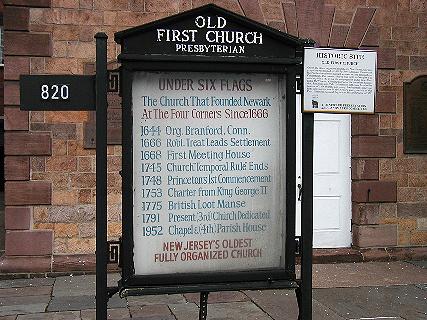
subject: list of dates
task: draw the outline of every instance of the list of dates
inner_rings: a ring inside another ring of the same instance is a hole
[[[133,175],[134,262],[136,275],[214,271],[260,269],[278,267],[283,263],[284,201],[284,113],[282,90],[283,84],[277,75],[266,74],[136,72],[134,76],[132,93],[133,107]]]

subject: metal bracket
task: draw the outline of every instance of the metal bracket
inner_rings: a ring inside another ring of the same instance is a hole
[[[296,256],[301,256],[301,236],[295,236],[295,252]]]
[[[208,299],[209,292],[200,292],[200,299],[199,316],[199,320],[206,320],[207,318]]]
[[[109,299],[113,297],[114,295],[120,291],[120,287],[116,286],[114,287],[107,287],[107,294]]]
[[[108,82],[107,91],[111,93],[119,93],[120,89],[120,72],[117,70],[111,70],[107,72],[108,78]]]
[[[117,264],[120,268],[121,266],[121,251],[122,242],[121,237],[119,240],[107,241],[107,263],[110,264]]]

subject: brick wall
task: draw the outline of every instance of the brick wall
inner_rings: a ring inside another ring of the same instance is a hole
[[[6,253],[13,258],[5,270],[15,270],[21,260],[31,258],[40,265],[40,270],[50,269],[59,270],[69,262],[63,255],[80,254],[93,254],[95,246],[95,166],[94,149],[84,149],[83,124],[91,121],[90,114],[83,112],[19,112],[18,74],[39,74],[48,73],[83,74],[94,60],[95,50],[94,34],[101,30],[108,34],[108,61],[114,61],[119,49],[113,40],[113,34],[120,30],[142,24],[211,2],[203,0],[160,1],[156,0],[5,0],[6,44],[5,94],[6,164],[6,223],[7,227]],[[353,241],[355,247],[386,247],[427,245],[427,156],[407,155],[402,153],[403,103],[403,82],[412,80],[417,75],[427,73],[427,5],[425,0],[236,0],[218,0],[213,2],[225,8],[294,35],[313,38],[321,46],[376,49],[378,53],[378,90],[376,100],[376,115],[352,117]],[[121,162],[121,147],[111,144],[108,148],[108,228],[110,237],[116,238],[121,232],[121,180],[118,172]],[[18,242],[25,243],[24,247],[14,245]],[[52,263],[50,257],[52,252],[56,256]]]
[[[51,182],[46,180],[42,181],[31,181],[29,165],[35,155],[46,156],[51,155],[51,142],[49,133],[36,133],[29,130],[28,112],[19,111],[19,74],[29,74],[32,56],[38,56],[42,57],[50,55],[51,41],[51,36],[48,32],[44,33],[33,34],[30,30],[29,15],[31,9],[26,6],[41,7],[49,6],[48,1],[37,0],[33,1],[14,1],[4,0],[4,51],[5,55],[4,84],[4,118],[5,140],[4,146],[5,162],[5,227],[6,231],[5,244],[5,253],[8,258],[2,264],[2,271],[19,271],[28,269],[29,264],[34,271],[49,271],[51,267],[51,261],[53,234],[52,230],[35,230],[32,224],[32,205],[49,204],[51,197]]]
[[[426,226],[427,210],[427,180],[425,176],[427,172],[427,157],[423,155],[407,155],[403,153],[403,84],[422,74],[427,74],[427,26],[426,22],[427,2],[422,0],[400,1],[382,1],[368,0],[366,5],[379,7],[370,25],[378,30],[379,50],[378,90],[376,100],[376,116],[353,116],[352,130],[353,136],[352,146],[353,160],[353,212],[354,226],[353,237],[355,247],[418,246],[427,244],[427,230]]]

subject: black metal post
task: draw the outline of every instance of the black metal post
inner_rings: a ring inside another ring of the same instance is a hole
[[[302,121],[303,128],[302,135],[302,165],[303,187],[302,199],[301,218],[302,249],[301,262],[300,305],[300,320],[312,320],[312,255],[313,233],[313,153],[314,119],[314,114],[302,114]]]
[[[108,300],[107,291],[107,37],[106,33],[98,33],[95,35],[96,43],[96,320],[107,320],[107,304]]]
[[[207,318],[208,300],[208,298],[209,292],[200,292],[200,297],[199,316],[199,320],[206,320]]]
[[[286,79],[286,107],[287,111],[286,132],[286,195],[286,236],[285,259],[285,266],[286,270],[295,275],[295,206],[296,208],[295,200],[296,184],[296,179],[295,175],[296,169],[296,110],[296,74],[297,70],[296,65],[288,68]]]

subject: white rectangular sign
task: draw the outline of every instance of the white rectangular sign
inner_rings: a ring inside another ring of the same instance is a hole
[[[283,97],[284,80],[275,74],[251,74],[176,72],[134,72],[132,96],[133,106],[133,208],[134,259],[135,275],[277,268],[284,264],[284,189],[284,154],[285,108],[279,107],[284,103]]]
[[[354,113],[361,113],[365,114],[374,113],[374,105],[376,86],[376,52],[364,50],[330,49],[322,48],[305,48],[304,53],[304,89],[303,112]]]

